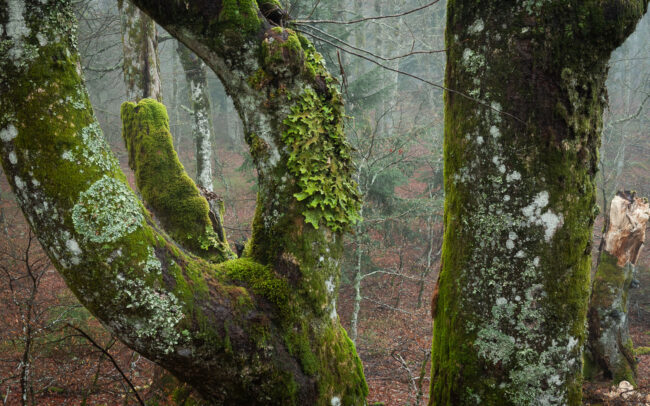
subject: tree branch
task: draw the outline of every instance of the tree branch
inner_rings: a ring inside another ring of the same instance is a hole
[[[385,69],[414,79],[445,91],[456,94],[468,100],[472,101],[489,109],[497,113],[511,118],[522,124],[525,124],[525,122],[512,114],[506,112],[495,108],[489,104],[476,98],[470,96],[464,93],[444,86],[425,79],[413,74],[396,69],[383,64],[363,55],[344,48],[328,40],[318,36],[310,32],[298,29],[298,31],[311,36],[316,39],[332,46],[342,51],[368,61]]]
[[[122,370],[114,358],[104,347],[100,345],[90,336],[86,332],[79,328],[67,322],[67,326],[73,329],[78,332],[80,336],[84,338],[91,343],[94,347],[98,349],[108,358],[130,388],[134,394],[138,401],[140,405],[144,406],[145,404],[143,400],[140,397],[136,389],[130,380]]]
[[[390,15],[377,16],[371,17],[367,17],[355,20],[348,21],[326,20],[301,20],[299,19],[291,22],[298,24],[315,23],[343,24],[342,25],[354,24],[367,21],[401,17],[407,15],[411,14],[424,9],[433,6],[441,0],[436,0],[427,4],[407,11],[402,13]]]

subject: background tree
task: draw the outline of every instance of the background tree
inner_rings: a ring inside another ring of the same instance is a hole
[[[127,100],[136,102],[144,98],[152,98],[162,102],[162,86],[160,78],[160,66],[158,52],[158,42],[155,22],[134,5],[130,0],[117,0],[120,12],[123,49],[123,70],[127,93]]]
[[[446,41],[448,58],[445,82],[448,90],[445,95],[445,226],[439,296],[435,310],[430,401],[432,405],[489,403],[508,404],[581,404],[581,353],[588,296],[591,231],[594,216],[595,178],[604,99],[608,55],[630,34],[647,7],[647,1],[480,3],[451,0],[448,4]]]
[[[603,238],[603,249],[598,260],[590,301],[588,315],[589,333],[585,357],[585,375],[589,380],[601,374],[617,383],[624,380],[636,385],[636,362],[633,343],[629,331],[628,297],[630,288],[633,282],[635,267],[645,240],[646,225],[650,216],[647,200],[636,197],[634,193],[620,191],[612,201],[609,213],[608,229]]]

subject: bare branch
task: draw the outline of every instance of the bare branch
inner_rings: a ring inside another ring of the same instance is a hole
[[[356,56],[379,66],[385,69],[402,75],[407,76],[445,91],[459,95],[459,96],[483,106],[497,113],[511,118],[522,124],[525,124],[525,122],[512,114],[506,112],[495,108],[489,104],[476,98],[470,96],[464,93],[444,86],[425,79],[413,74],[396,69],[383,64],[363,55],[344,48],[328,40],[307,31],[301,30],[295,30],[309,35],[318,40],[328,44],[349,54]]]
[[[371,17],[367,17],[355,20],[347,21],[325,20],[297,20],[291,21],[296,24],[315,23],[343,24],[342,25],[354,24],[367,21],[384,19],[400,17],[411,14],[424,9],[432,6],[439,2],[439,0],[435,0],[435,1],[419,7],[398,14],[377,16]]]
[[[132,383],[119,366],[114,358],[105,348],[100,345],[91,337],[87,333],[81,329],[69,323],[66,325],[79,333],[81,337],[82,337],[89,341],[94,347],[98,349],[108,358],[130,388],[134,394],[138,401],[141,406],[144,406],[145,404],[139,395],[137,391]]]
[[[335,36],[330,34],[325,31],[313,26],[305,24],[304,26],[316,31],[346,46],[350,48],[367,54],[381,60],[386,61],[391,61],[415,55],[426,54],[430,54],[446,52],[446,49],[436,50],[429,50],[411,51],[405,54],[391,57],[386,57],[379,55],[367,50],[357,47]]]

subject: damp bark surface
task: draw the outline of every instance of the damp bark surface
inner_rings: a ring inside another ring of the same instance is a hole
[[[154,21],[139,9],[129,0],[118,0],[123,50],[123,72],[127,95],[127,100],[136,102],[144,98],[154,98],[162,103],[162,84],[160,78],[160,68],[158,52],[158,44],[156,26]]]
[[[605,96],[605,82],[608,56],[631,32],[647,8],[647,1],[542,1],[498,2],[450,0],[448,4],[446,38],[447,48],[446,87],[455,90],[445,92],[445,231],[433,333],[430,405],[581,405],[581,366],[589,288],[591,233],[595,212],[595,176]]]
[[[635,265],[644,244],[646,227],[650,214],[650,208],[646,199],[638,198],[628,192],[619,192],[612,201],[609,213],[608,229],[603,237],[604,241],[603,249],[600,255],[592,289],[588,314],[589,333],[585,356],[585,378],[590,379],[610,379],[616,384],[624,380],[636,385],[636,362],[633,345],[629,332],[628,305],[628,293],[634,279]]]
[[[131,190],[96,121],[82,79],[75,39],[75,23],[70,0],[0,0],[0,154],[4,170],[28,221],[56,267],[79,300],[118,338],[195,388],[210,404],[270,405],[363,405],[368,394],[361,363],[335,312],[344,232],[358,221],[359,200],[353,179],[349,148],[342,129],[343,105],[332,78],[311,43],[291,30],[275,26],[259,9],[280,7],[274,1],[140,1],[136,3],[193,50],[219,75],[240,113],[259,176],[259,195],[252,236],[241,258],[233,259],[226,242],[215,240],[209,231],[208,205],[177,159],[171,143],[167,114],[163,105],[152,99],[122,105],[123,132],[143,202]],[[174,199],[166,199],[164,184],[174,186]]]

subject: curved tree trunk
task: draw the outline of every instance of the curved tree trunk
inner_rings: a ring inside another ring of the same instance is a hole
[[[162,86],[160,78],[160,72],[157,35],[155,22],[135,6],[128,0],[118,0],[118,5],[120,16],[123,50],[123,71],[127,94],[127,100],[136,102],[144,98],[152,98],[162,102]]]
[[[589,288],[591,230],[594,216],[595,182],[602,111],[606,102],[605,83],[608,56],[632,31],[647,8],[648,0],[480,2],[465,0],[448,1],[446,86],[481,101],[483,105],[450,90],[445,93],[445,231],[432,352],[432,380],[429,403],[433,405],[472,405],[479,404],[518,405],[581,405],[581,353]]]
[[[0,23],[5,33],[0,44],[0,152],[3,167],[26,217],[53,262],[79,300],[123,342],[192,385],[208,401],[215,404],[364,405],[367,388],[355,348],[340,325],[335,308],[340,269],[342,233],[357,221],[358,198],[347,144],[342,131],[342,101],[312,44],[289,29],[272,26],[260,10],[278,6],[270,1],[158,1],[139,1],[142,7],[216,69],[240,113],[259,176],[259,196],[252,237],[242,259],[224,261],[210,251],[218,248],[205,233],[207,204],[174,156],[165,107],[150,99],[123,105],[124,134],[141,193],[160,223],[155,222],[130,189],[95,120],[83,83],[73,35],[75,26],[70,0],[0,0]],[[174,187],[173,201],[163,198]],[[190,222],[177,221],[185,215],[193,216]]]
[[[632,341],[629,332],[627,296],[634,276],[634,268],[644,242],[646,227],[650,214],[650,208],[647,201],[636,197],[628,192],[619,192],[612,201],[609,213],[608,229],[604,237],[604,249],[601,253],[593,285],[588,314],[589,335],[585,355],[585,376],[589,379],[602,375],[617,384],[624,379],[635,386],[636,376],[636,363]]]

